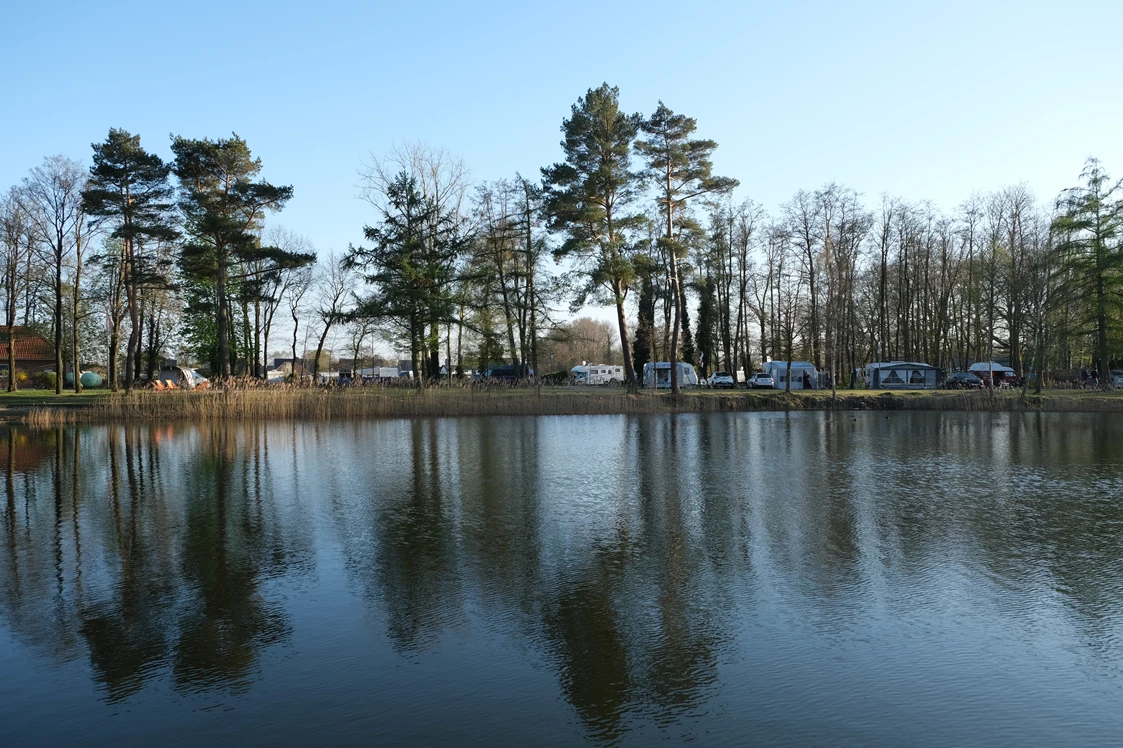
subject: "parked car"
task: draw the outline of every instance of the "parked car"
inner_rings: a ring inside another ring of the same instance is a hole
[[[948,389],[978,389],[984,386],[983,380],[979,377],[969,372],[954,372],[947,377],[944,383],[944,387]]]
[[[747,384],[750,389],[770,389],[774,388],[774,381],[773,377],[762,372],[757,372],[749,379]]]
[[[735,381],[732,375],[728,372],[722,371],[718,371],[711,376],[709,382],[710,386],[714,388],[726,388],[733,389],[735,386]]]
[[[1112,383],[1115,388],[1123,388],[1123,370],[1110,370],[1110,372]]]

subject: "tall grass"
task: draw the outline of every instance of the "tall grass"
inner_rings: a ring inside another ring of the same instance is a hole
[[[675,400],[667,392],[628,394],[621,389],[607,390],[544,389],[540,394],[532,389],[504,388],[493,390],[431,389],[419,394],[416,390],[359,388],[338,390],[277,387],[203,391],[143,392],[105,397],[85,407],[45,406],[30,408],[23,420],[33,426],[126,421],[313,420],[510,415],[628,414],[675,412],[719,412],[816,410],[935,410],[990,411],[1042,410],[1053,411],[1123,411],[1123,396],[1023,395],[1019,392],[925,392],[881,393],[842,391],[833,399],[829,392],[690,392]]]

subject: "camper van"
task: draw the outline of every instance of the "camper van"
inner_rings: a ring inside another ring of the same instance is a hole
[[[571,369],[572,382],[576,385],[601,385],[620,384],[625,382],[624,367],[616,365],[594,364],[576,366]]]
[[[820,387],[819,375],[814,365],[808,362],[792,361],[790,365],[791,382],[790,390],[816,389]],[[763,364],[762,371],[773,378],[773,388],[781,390],[787,389],[787,379],[789,371],[789,361],[770,361]]]
[[[643,387],[648,388],[671,388],[671,368],[669,362],[649,362],[644,365],[643,372]],[[678,375],[680,387],[690,387],[697,386],[699,382],[695,369],[690,363],[678,362]]]

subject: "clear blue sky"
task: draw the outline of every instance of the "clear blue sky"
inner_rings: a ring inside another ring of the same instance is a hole
[[[5,2],[0,47],[0,189],[15,183],[46,154],[61,153],[88,162],[91,142],[104,139],[110,126],[126,128],[167,158],[170,133],[194,137],[241,134],[264,163],[267,179],[295,186],[295,199],[275,221],[309,236],[319,249],[345,249],[376,216],[355,197],[359,160],[386,151],[395,141],[420,140],[464,157],[477,180],[538,173],[538,168],[560,158],[559,126],[578,96],[604,81],[620,87],[624,107],[650,114],[658,100],[699,120],[699,134],[719,141],[715,171],[741,180],[740,194],[773,209],[797,191],[835,180],[865,194],[871,206],[884,191],[951,209],[970,194],[1026,181],[1042,201],[1075,183],[1086,155],[1098,155],[1112,174],[1123,176],[1123,78],[1118,53],[1123,7],[1121,2],[767,2],[392,2]]]

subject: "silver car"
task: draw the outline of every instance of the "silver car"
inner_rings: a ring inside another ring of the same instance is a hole
[[[735,386],[735,381],[732,375],[727,372],[719,371],[711,375],[709,383],[712,388],[726,388],[733,389]]]
[[[771,376],[761,372],[757,372],[748,380],[748,386],[752,389],[770,389],[774,388],[774,380]]]

